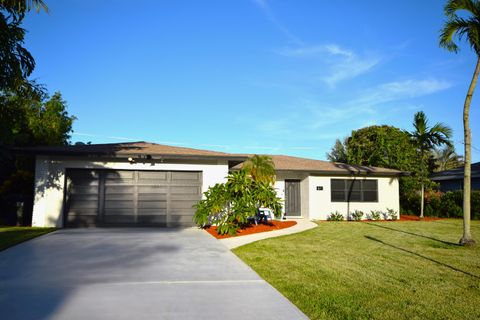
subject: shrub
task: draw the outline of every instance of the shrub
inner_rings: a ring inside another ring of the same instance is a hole
[[[198,226],[203,227],[211,225],[216,225],[218,234],[236,234],[238,229],[251,223],[250,218],[255,215],[259,207],[268,207],[274,212],[275,216],[281,216],[281,200],[276,196],[276,192],[272,185],[267,182],[253,180],[243,169],[232,173],[227,176],[227,182],[223,184],[217,184],[207,190],[204,194],[204,198],[195,205],[196,211],[194,217],[194,221]]]
[[[441,206],[440,213],[442,217],[453,218],[459,218],[463,216],[463,212],[462,208],[463,204],[463,195],[461,190],[456,191],[451,191],[447,192],[442,196],[441,201]]]
[[[387,210],[388,217],[392,220],[397,220],[398,218],[398,214],[396,210],[387,208],[386,210]]]
[[[374,220],[380,220],[382,214],[381,211],[377,210],[372,210],[370,214],[373,221]]]
[[[344,220],[344,216],[342,214],[337,211],[336,212],[329,213],[331,214],[327,217],[327,221],[342,221]]]
[[[362,218],[364,214],[363,212],[359,210],[355,210],[352,214],[351,212],[351,216],[355,221],[359,221],[363,219]]]

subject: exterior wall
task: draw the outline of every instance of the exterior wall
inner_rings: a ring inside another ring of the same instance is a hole
[[[44,157],[38,156],[36,160],[34,206],[32,220],[32,226],[49,227],[63,227],[63,206],[65,179],[65,169],[70,168],[99,169],[134,170],[155,170],[178,171],[201,171],[203,180],[202,185],[202,192],[204,192],[211,186],[217,183],[224,183],[228,174],[228,162],[226,161],[166,161],[152,161],[144,163],[139,162],[132,164],[125,161],[119,161],[114,159],[93,161],[85,158],[66,158]]]
[[[398,178],[394,177],[357,177],[354,179],[365,179],[378,180],[378,202],[331,202],[331,178],[348,179],[353,179],[353,177],[337,176],[338,177],[328,176],[311,176],[308,178],[309,186],[309,219],[314,220],[326,220],[330,213],[337,211],[346,216],[355,210],[360,210],[367,214],[372,210],[378,210],[385,212],[387,208],[395,209],[399,214],[399,189]],[[319,191],[315,189],[318,186],[322,186],[323,190]]]

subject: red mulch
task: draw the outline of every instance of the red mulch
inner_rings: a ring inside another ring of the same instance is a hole
[[[213,236],[218,239],[223,239],[232,237],[241,236],[257,233],[278,230],[290,227],[295,225],[298,223],[295,221],[280,221],[274,220],[267,224],[260,223],[257,225],[251,225],[243,229],[238,230],[236,235],[232,236],[228,235],[217,235],[217,226],[212,226],[204,229]]]
[[[419,216],[409,215],[401,215],[399,221],[420,221],[420,217]],[[430,221],[443,220],[443,218],[431,217],[424,217],[423,221]]]

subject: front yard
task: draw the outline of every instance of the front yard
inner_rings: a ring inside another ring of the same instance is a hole
[[[51,232],[55,230],[55,228],[49,228],[27,227],[0,227],[0,251],[17,244],[44,234]]]
[[[317,228],[298,234],[264,240],[235,249],[235,253],[312,319],[480,319],[480,243],[474,248],[461,247],[457,245],[462,232],[462,220],[450,220],[423,222],[320,222]],[[475,239],[480,240],[480,221],[472,221],[472,232]]]

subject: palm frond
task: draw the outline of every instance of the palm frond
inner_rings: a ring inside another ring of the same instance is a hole
[[[469,11],[472,15],[476,16],[480,16],[480,4],[478,1],[474,0],[449,0],[445,6],[444,11],[446,16],[449,17],[453,17],[455,16],[457,11],[464,10]]]
[[[448,50],[456,53],[459,49],[455,41],[454,42],[456,36],[460,42],[463,36],[469,33],[470,29],[470,25],[468,21],[462,18],[454,17],[445,23],[444,27],[441,31],[440,38],[440,46]]]

